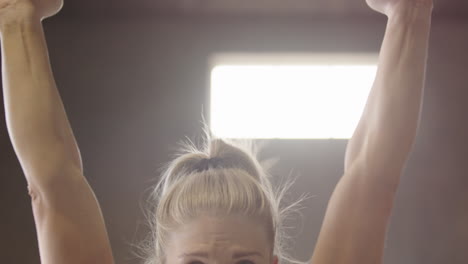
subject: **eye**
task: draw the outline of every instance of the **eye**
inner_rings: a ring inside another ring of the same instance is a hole
[[[242,260],[238,262],[236,263],[238,264],[255,264],[255,263],[249,260]]]
[[[203,262],[196,260],[198,261],[193,261],[187,263],[189,264],[205,264]]]

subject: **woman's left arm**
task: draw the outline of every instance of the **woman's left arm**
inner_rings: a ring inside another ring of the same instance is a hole
[[[364,111],[357,127],[347,147],[345,162],[345,171],[347,171],[358,156],[367,154],[368,164],[373,166],[380,174],[382,166],[392,165],[392,171],[400,172],[410,152],[416,135],[422,101],[431,21],[432,9],[432,0],[368,0],[369,6],[389,16],[385,35],[380,54],[377,74]],[[387,6],[394,3],[393,9]]]
[[[432,10],[432,0],[368,0],[368,4],[374,9],[388,15],[388,23],[380,55],[376,78],[361,119],[347,148],[345,162],[345,171],[330,199],[321,231],[311,260],[313,264],[352,264],[381,263],[387,228],[401,174],[412,147],[416,134],[422,102]]]

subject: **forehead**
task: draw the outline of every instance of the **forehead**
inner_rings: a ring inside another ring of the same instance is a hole
[[[202,216],[190,222],[171,233],[168,254],[177,257],[181,254],[185,254],[195,251],[205,251],[211,254],[216,254],[223,252],[226,254],[236,251],[248,250],[249,251],[258,251],[263,255],[267,254],[269,246],[269,242],[267,236],[263,223],[255,219],[248,218],[244,216],[236,216],[220,217],[208,216]]]

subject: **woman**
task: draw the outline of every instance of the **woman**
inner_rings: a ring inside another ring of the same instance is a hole
[[[27,179],[38,236],[41,261],[45,264],[58,263],[113,263],[113,258],[100,208],[83,174],[81,156],[58,93],[51,70],[41,20],[57,13],[62,8],[63,0],[0,0],[0,29],[2,40],[3,86],[8,130],[14,148]],[[399,179],[415,138],[420,112],[433,4],[431,0],[366,0],[370,7],[389,18],[380,56],[377,75],[362,116],[354,134],[347,147],[344,173],[330,199],[320,234],[310,262],[317,264],[381,263],[386,231]],[[276,264],[287,259],[281,249],[281,212],[278,206],[280,196],[274,194],[268,180],[266,172],[251,153],[220,139],[208,139],[205,150],[190,150],[170,164],[156,189],[158,204],[153,216],[154,228],[148,244],[149,256],[146,263],[225,263]]]

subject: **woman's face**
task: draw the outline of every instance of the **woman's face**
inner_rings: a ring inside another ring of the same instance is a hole
[[[194,220],[178,229],[170,234],[170,242],[166,253],[167,260],[166,264],[277,264],[278,260],[276,256],[272,256],[271,241],[269,241],[264,225],[260,222],[240,216],[218,217],[205,215]]]

